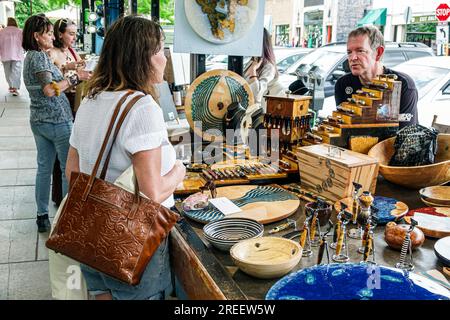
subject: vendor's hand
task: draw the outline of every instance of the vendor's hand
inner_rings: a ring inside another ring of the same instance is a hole
[[[79,80],[83,81],[88,80],[91,78],[92,74],[91,72],[81,69],[82,70],[77,70],[77,74],[79,78]]]

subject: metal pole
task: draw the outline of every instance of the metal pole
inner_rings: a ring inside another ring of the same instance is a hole
[[[159,22],[160,18],[160,1],[158,0],[151,0],[151,16],[153,21],[158,22]]]

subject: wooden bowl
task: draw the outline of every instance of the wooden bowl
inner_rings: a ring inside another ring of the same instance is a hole
[[[391,182],[408,188],[417,189],[425,187],[444,184],[450,180],[450,134],[439,134],[437,139],[438,149],[435,159],[435,163],[428,165],[409,167],[405,167],[389,166],[388,164],[395,151],[394,147],[395,137],[387,139],[377,144],[369,151],[368,155],[379,160],[380,165],[379,170],[380,174],[387,180]]]
[[[436,204],[440,206],[450,206],[450,186],[431,186],[433,187],[424,188],[419,191],[422,200],[431,203]]]
[[[257,278],[268,279],[280,277],[291,271],[299,262],[301,258],[303,249],[298,243],[284,238],[274,237],[262,237],[260,238],[250,239],[242,241],[236,244],[231,248],[230,253],[234,263],[244,272]]]

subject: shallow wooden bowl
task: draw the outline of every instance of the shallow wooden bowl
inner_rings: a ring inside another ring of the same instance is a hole
[[[231,248],[230,253],[234,263],[244,272],[257,278],[268,279],[280,277],[291,271],[299,262],[301,258],[303,249],[298,243],[284,238],[272,237],[262,237],[260,238],[250,239],[242,241],[236,244]]]
[[[438,134],[438,150],[435,159],[435,163],[429,165],[409,167],[405,167],[389,166],[388,164],[395,151],[394,147],[395,137],[387,139],[377,144],[369,151],[368,155],[379,160],[380,165],[379,170],[380,174],[387,180],[391,182],[408,188],[417,189],[425,187],[444,184],[450,180],[450,134]]]
[[[450,186],[431,186],[433,187],[424,188],[419,191],[422,200],[423,200],[430,203],[437,204],[441,206],[450,206]]]

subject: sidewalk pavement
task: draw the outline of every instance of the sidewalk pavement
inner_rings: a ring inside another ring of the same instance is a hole
[[[37,233],[36,218],[36,207],[34,199],[36,164],[36,149],[29,122],[29,100],[28,93],[23,83],[20,90],[21,96],[13,97],[8,91],[8,86],[4,77],[3,67],[0,62],[0,299],[14,300],[19,299],[52,299],[50,285],[48,263],[48,251],[44,245],[49,233]],[[49,206],[49,216],[53,217],[57,209],[52,202]]]

